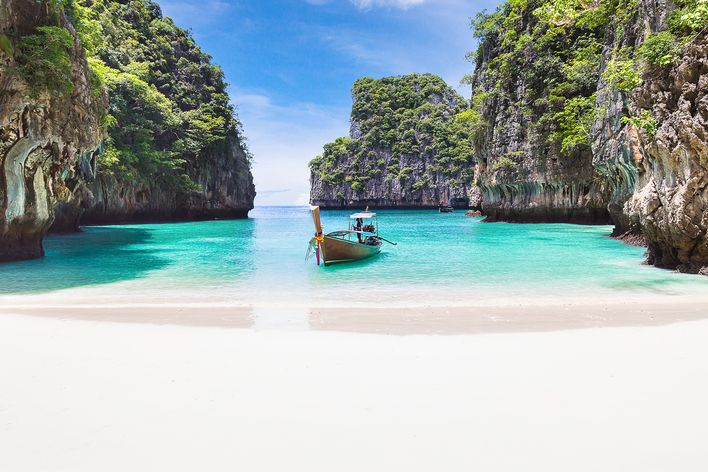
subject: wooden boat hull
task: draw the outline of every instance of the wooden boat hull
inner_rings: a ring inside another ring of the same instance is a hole
[[[324,235],[321,245],[321,250],[322,256],[325,266],[336,263],[343,262],[349,262],[364,259],[376,255],[381,251],[381,245],[372,246]]]

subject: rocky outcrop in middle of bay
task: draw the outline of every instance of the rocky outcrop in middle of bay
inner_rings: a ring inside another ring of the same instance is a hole
[[[340,138],[324,146],[324,153],[310,162],[311,176],[310,202],[325,208],[435,208],[442,203],[464,208],[473,203],[472,186],[473,162],[466,102],[462,97],[439,77],[429,74],[414,74],[405,76],[379,79],[363,78],[354,83],[350,136]]]

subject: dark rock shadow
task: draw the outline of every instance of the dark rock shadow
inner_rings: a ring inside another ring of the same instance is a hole
[[[69,235],[50,235],[44,240],[46,257],[34,260],[0,264],[0,294],[39,293],[84,286],[98,285],[140,278],[148,272],[165,267],[168,261],[155,255],[154,251],[144,246],[152,240],[148,230],[137,228],[108,228],[92,227],[83,232]]]

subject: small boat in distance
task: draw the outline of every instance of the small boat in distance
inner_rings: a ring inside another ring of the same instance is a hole
[[[379,236],[378,227],[378,220],[376,214],[368,211],[355,213],[350,216],[349,228],[324,234],[320,218],[320,210],[318,206],[311,207],[315,231],[315,235],[310,242],[306,259],[309,259],[311,253],[314,249],[318,266],[322,261],[325,266],[336,263],[361,260],[379,254],[383,242],[387,242],[393,245],[397,244]]]
[[[438,209],[440,213],[449,213],[454,212],[454,208],[450,205],[449,204],[445,205],[440,204]]]

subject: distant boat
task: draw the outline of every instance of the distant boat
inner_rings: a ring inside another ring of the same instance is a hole
[[[454,208],[450,205],[444,205],[440,204],[438,209],[440,213],[449,213],[454,212]]]
[[[394,245],[398,244],[389,241],[379,236],[378,227],[378,221],[376,214],[368,211],[352,214],[350,218],[349,229],[336,231],[324,235],[321,223],[319,206],[311,207],[315,231],[315,235],[309,243],[307,259],[314,249],[318,266],[322,261],[325,266],[336,263],[356,261],[376,255],[381,251],[382,243],[387,242]]]

